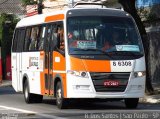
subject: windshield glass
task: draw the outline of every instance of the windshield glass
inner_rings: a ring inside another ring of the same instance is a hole
[[[105,53],[114,52],[133,52],[141,54],[143,54],[143,50],[140,36],[137,31],[137,29],[132,19],[130,18],[115,17],[101,16],[91,17],[90,15],[89,17],[85,16],[83,16],[78,17],[69,17],[67,21],[67,34],[68,40],[69,54],[75,54],[73,55],[80,54],[101,54],[105,55],[104,52],[107,52]],[[103,52],[99,52],[102,51],[104,51]]]

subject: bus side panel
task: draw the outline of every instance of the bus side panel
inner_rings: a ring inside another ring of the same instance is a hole
[[[22,82],[22,78],[20,77],[22,72],[21,71],[21,53],[12,53],[12,73],[13,71],[12,76],[12,82],[13,88],[14,88],[16,92],[22,91],[22,87],[21,82]]]
[[[25,52],[23,53],[22,54],[22,66],[23,74],[27,74],[28,82],[29,80],[30,93],[41,94],[41,88],[40,90],[41,85],[40,80],[40,72],[44,71],[43,70],[43,63],[40,58],[40,52]]]

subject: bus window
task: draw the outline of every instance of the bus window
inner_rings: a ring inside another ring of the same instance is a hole
[[[63,27],[59,27],[58,30],[58,37],[57,37],[60,43],[59,45],[60,45],[59,49],[62,50],[64,50],[64,31]]]
[[[121,48],[122,51],[135,52],[139,54],[143,54],[143,49],[139,34],[138,33],[134,23],[131,18],[117,17],[118,19],[115,17],[100,16],[95,18],[91,16],[90,17],[84,16],[82,17],[70,17],[68,18],[67,27],[68,40],[69,52],[71,54],[84,54],[84,53],[88,54],[92,53],[91,50],[92,50],[94,49],[98,51],[93,53],[98,54],[100,54],[101,53],[97,50],[108,52],[116,51],[118,52],[121,50],[117,49],[120,47],[126,47],[122,49]],[[117,32],[117,35],[115,35],[115,32]],[[118,40],[113,40],[116,39]]]
[[[18,30],[16,29],[14,36],[12,48],[12,52],[16,52],[17,46],[18,34]]]
[[[31,28],[27,28],[25,38],[24,51],[29,51],[29,47],[31,40],[30,42],[30,38]]]
[[[65,49],[64,45],[65,47],[64,42],[64,28],[62,23],[60,24],[58,24],[57,29],[57,47],[59,51],[63,54],[64,54],[64,49]]]
[[[36,49],[37,44],[38,40],[38,38],[39,28],[37,27],[33,27],[31,33],[31,38],[30,36],[31,42],[29,48],[30,51],[35,51]]]
[[[53,27],[51,37],[51,50],[55,50],[57,45],[57,29],[56,25],[53,25]]]
[[[46,27],[44,25],[42,28],[41,26],[39,37],[38,44],[38,48],[39,50],[43,50],[44,42],[45,35]]]
[[[22,52],[23,48],[23,43],[24,45],[23,41],[24,43],[25,30],[26,29],[21,28],[23,29],[19,29],[18,31],[17,42],[17,46],[16,51],[18,52]]]

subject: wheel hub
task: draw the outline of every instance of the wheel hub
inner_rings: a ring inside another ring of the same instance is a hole
[[[62,98],[61,89],[58,89],[57,92],[56,96],[57,94],[57,103],[59,104],[61,102]]]

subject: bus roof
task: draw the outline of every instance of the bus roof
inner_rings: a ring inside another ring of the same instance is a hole
[[[60,10],[51,12],[51,13],[36,15],[29,17],[24,18],[18,22],[16,28],[21,27],[23,27],[28,26],[41,24],[50,22],[58,20],[56,21],[60,20],[61,19],[54,19],[52,18],[54,17],[61,18],[62,21],[62,19],[64,19],[66,15],[67,12],[69,11],[73,11],[75,14],[75,16],[78,15],[90,14],[92,15],[101,15],[103,14],[107,16],[111,16],[126,17],[126,15],[127,13],[119,9],[107,8],[69,8],[71,9]],[[93,14],[91,14],[92,12]],[[96,13],[97,11],[97,14]]]

